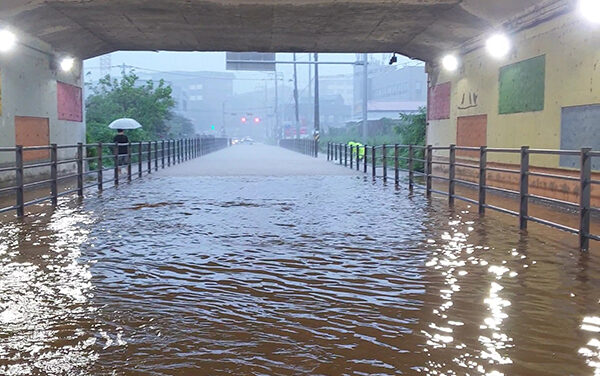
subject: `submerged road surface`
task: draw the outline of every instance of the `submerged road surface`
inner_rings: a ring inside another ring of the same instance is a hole
[[[233,147],[87,199],[27,217],[23,222],[0,223],[0,375],[309,375],[600,375],[600,257],[565,247],[554,231],[532,225],[527,236],[516,233],[512,218],[491,213],[482,218],[467,205],[448,209],[445,199],[427,201],[419,191],[413,195],[331,164],[280,149],[257,145]]]

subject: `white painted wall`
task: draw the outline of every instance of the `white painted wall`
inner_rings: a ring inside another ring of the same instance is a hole
[[[19,35],[19,41],[47,53],[38,52],[19,43],[11,52],[0,54],[0,75],[2,90],[2,113],[0,117],[0,147],[15,147],[15,116],[27,116],[49,118],[50,138],[50,143],[65,144],[74,144],[78,142],[85,142],[85,122],[75,122],[58,120],[57,90],[57,80],[79,87],[83,87],[82,63],[77,61],[75,68],[69,73],[62,72],[58,66],[58,55],[54,53],[50,47],[39,41]],[[0,165],[14,161],[14,154],[0,152]],[[59,159],[74,154],[76,150],[72,150],[67,153],[60,152]]]

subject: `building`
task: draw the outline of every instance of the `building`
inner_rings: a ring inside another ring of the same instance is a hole
[[[144,75],[144,79],[158,80],[163,79],[173,88],[173,94],[176,104],[175,112],[191,120],[198,134],[221,134],[223,125],[226,121],[223,110],[224,106],[233,96],[233,82],[236,76],[232,73],[223,72],[197,71],[199,72],[168,72]]]
[[[406,66],[400,67],[378,63],[370,63],[368,67],[368,120],[378,120],[384,118],[398,118],[399,113],[413,113],[426,106],[427,96],[427,77],[424,66]],[[362,114],[364,79],[364,66],[356,66],[354,73],[354,85],[353,120],[358,121],[362,120]]]

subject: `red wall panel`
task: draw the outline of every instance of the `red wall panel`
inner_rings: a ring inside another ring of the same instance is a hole
[[[428,119],[433,120],[450,119],[450,107],[451,87],[451,83],[447,82],[429,88],[428,97]]]
[[[63,120],[79,122],[83,121],[82,110],[82,89],[78,87],[57,81],[57,91],[58,113],[58,119]]]

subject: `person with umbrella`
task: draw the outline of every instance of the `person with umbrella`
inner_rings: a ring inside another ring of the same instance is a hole
[[[110,129],[117,129],[117,134],[113,137],[113,142],[118,150],[118,166],[123,166],[129,164],[129,141],[128,137],[124,133],[124,129],[136,129],[142,127],[138,122],[132,119],[124,118],[122,119],[118,119],[112,122],[109,126]]]

